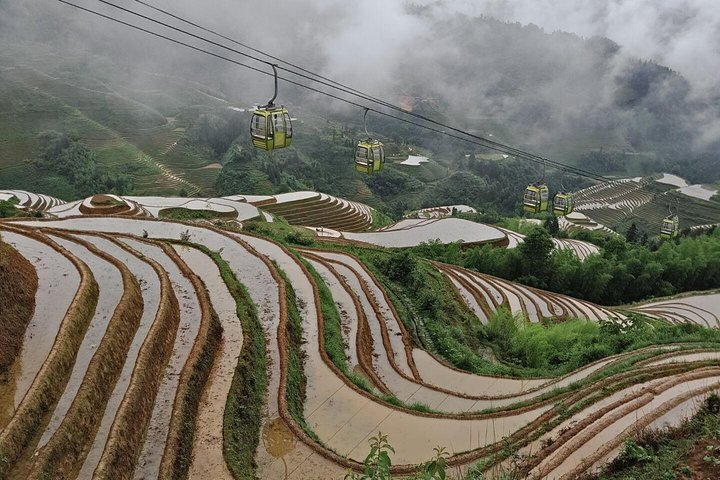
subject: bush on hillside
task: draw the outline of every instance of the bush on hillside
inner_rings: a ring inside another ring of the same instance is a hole
[[[418,256],[459,265],[492,275],[607,305],[616,305],[634,302],[650,298],[673,295],[683,292],[720,288],[720,230],[684,237],[676,241],[665,241],[649,245],[628,242],[619,236],[610,237],[597,242],[602,244],[601,252],[582,261],[568,250],[554,250],[548,232],[538,227],[517,249],[502,249],[487,245],[461,249],[457,245],[423,244],[411,250]]]
[[[39,174],[45,176],[44,181],[49,182],[54,177],[59,179],[59,184],[65,184],[72,193],[71,197],[87,197],[97,193],[112,193],[123,195],[131,193],[133,188],[131,177],[124,174],[109,174],[101,172],[96,161],[95,152],[86,144],[80,141],[77,136],[53,131],[45,131],[38,136],[43,149],[33,163]]]

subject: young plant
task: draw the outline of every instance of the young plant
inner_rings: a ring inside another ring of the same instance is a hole
[[[392,463],[389,454],[390,452],[395,453],[393,447],[389,444],[387,435],[378,432],[377,436],[372,437],[369,441],[371,449],[363,463],[364,468],[362,473],[349,472],[344,479],[348,480],[391,480],[390,468]]]
[[[362,473],[358,473],[349,471],[345,478],[347,480],[392,480],[392,476],[390,470],[392,464],[390,454],[396,452],[388,441],[388,437],[379,432],[377,436],[372,437],[369,441],[371,448],[370,452],[363,462],[363,469]],[[431,460],[421,465],[420,471],[414,478],[417,480],[446,480],[446,466],[447,458],[451,455],[442,447],[434,447],[435,454]]]

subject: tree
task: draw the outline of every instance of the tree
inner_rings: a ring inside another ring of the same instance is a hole
[[[17,200],[14,196],[11,200],[0,200],[0,218],[6,218],[13,217],[23,212],[16,208]]]
[[[541,285],[545,284],[549,274],[550,258],[554,248],[554,244],[548,232],[542,228],[535,228],[525,237],[524,242],[517,247],[522,259],[523,274],[533,276],[539,279]]]
[[[544,223],[544,227],[548,232],[553,237],[557,236],[560,230],[559,225],[558,218],[554,216],[551,216],[546,219]]]
[[[105,193],[128,194],[133,190],[132,181],[129,175],[123,174],[111,174],[99,170],[94,151],[86,144],[80,141],[76,135],[63,133],[55,131],[45,131],[38,135],[43,150],[33,163],[39,172],[43,174],[43,180],[62,179],[62,183],[68,185],[74,196],[85,197],[98,193]]]
[[[639,235],[637,226],[635,222],[633,222],[629,228],[626,234],[626,241],[629,243],[634,243],[638,241]]]
[[[248,148],[235,148],[228,154],[231,160],[224,165],[216,181],[216,189],[219,195],[250,194],[272,194],[274,190],[273,184],[270,181],[266,173],[252,166],[253,162],[253,158]]]

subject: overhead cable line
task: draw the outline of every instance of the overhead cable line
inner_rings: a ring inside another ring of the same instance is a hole
[[[284,77],[275,77],[288,83],[362,109],[421,128],[459,140],[537,163],[550,165],[561,171],[596,180],[607,182],[615,180],[580,168],[567,165],[487,139],[407,110],[375,98],[331,80],[327,80],[340,86],[336,86],[311,78],[288,69],[217,43],[163,23],[143,15],[113,4],[105,0],[97,0],[103,3],[115,7],[198,39],[226,49],[268,65],[279,68],[284,71],[334,88],[371,102],[376,103],[454,131],[466,136],[465,137],[381,111],[318,89]],[[65,0],[56,1],[131,28],[214,57],[268,76],[275,74],[184,42],[76,4]],[[275,60],[292,65],[257,49],[252,49]],[[668,192],[651,194],[651,202]],[[321,78],[326,79],[307,70],[301,69]],[[135,0],[144,5],[149,4]]]
[[[224,56],[181,41],[107,15],[73,3],[66,0],[56,0],[59,2],[86,12],[129,27],[134,29],[171,42],[214,57],[245,68],[252,70],[261,74],[273,77],[274,74],[252,66]],[[316,93],[321,94],[353,106],[371,111],[380,115],[395,119],[399,121],[470,143],[483,146],[481,143],[425,125],[371,108],[361,104],[303,84],[284,77],[278,76],[278,79]]]
[[[526,159],[530,156],[539,161],[545,161],[566,172],[570,169],[589,174],[594,178],[606,181],[611,180],[598,174],[550,160],[541,156],[506,145],[468,132],[405,109],[344,84],[285,60],[259,49],[186,19],[164,9],[155,6],[143,0],[133,0],[137,3],[206,32],[210,33],[235,44],[297,69],[305,73],[331,83],[319,82],[324,85],[352,94],[400,112],[429,122],[442,127],[451,129],[457,132],[487,143],[487,148],[500,147],[511,149],[514,156],[521,156]],[[297,74],[289,69],[278,67],[287,72]],[[231,49],[230,50],[245,56],[245,54]],[[103,3],[110,3],[103,0],[97,0]],[[303,76],[309,80],[313,79]],[[158,21],[157,23],[166,25]]]
[[[316,88],[301,83],[285,77],[277,78],[291,84],[362,109],[366,109],[380,115],[459,140],[537,163],[546,163],[562,171],[574,174],[579,176],[607,182],[613,179],[580,168],[567,165],[496,142],[487,139],[414,113],[380,100],[376,100],[364,94],[353,93],[344,88],[321,83],[370,101],[392,108],[406,114],[411,115],[434,124],[457,132],[470,138],[465,137],[381,111]],[[59,2],[86,12],[183,46],[228,62],[270,76],[274,75],[258,68],[170,37],[73,3],[66,0],[57,0]],[[201,40],[221,47],[271,66],[275,64],[235,50],[218,43],[190,33],[143,15],[113,4],[105,0],[97,0],[103,3],[115,7]],[[301,76],[313,81],[318,81],[286,68],[279,67],[286,72]],[[278,57],[269,57],[275,59]]]
[[[265,56],[280,63],[288,65],[305,73],[321,79],[361,95],[365,95],[364,93],[351,87],[338,82],[320,74],[313,72],[298,65],[258,49],[218,32],[181,17],[168,11],[150,4],[142,0],[133,0],[136,2],[158,12],[187,24],[206,32],[217,36],[232,43]],[[383,101],[367,94],[367,97],[379,102]]]
[[[546,163],[556,168],[567,172],[601,181],[611,181],[607,177],[576,167],[568,165],[482,137],[422,115],[407,110],[383,100],[371,96],[362,92],[280,59],[258,49],[251,47],[171,13],[139,0],[134,0],[139,3],[169,16],[213,34],[278,61],[292,66],[321,79],[313,78],[303,73],[299,73],[288,68],[276,65],[278,69],[321,84],[329,87],[422,120],[477,140],[477,142],[471,142],[487,148],[537,163]],[[187,31],[105,0],[96,0],[99,2],[189,36],[267,65],[272,67],[273,63]],[[407,122],[413,125],[425,127],[414,122]],[[279,77],[283,80],[294,83],[285,78]],[[441,130],[439,133],[448,133]],[[299,86],[307,88],[304,84]],[[372,109],[378,113],[383,112]],[[110,17],[101,15],[106,18]],[[428,129],[434,131],[438,130]]]

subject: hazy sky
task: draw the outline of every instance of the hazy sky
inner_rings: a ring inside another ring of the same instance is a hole
[[[195,17],[228,28],[226,22],[230,19],[243,31],[254,31],[258,20],[264,24],[273,23],[302,37],[317,39],[313,51],[323,54],[328,74],[348,78],[360,58],[372,58],[379,66],[398,61],[396,57],[426,26],[422,20],[407,13],[406,4],[427,6],[428,10],[439,17],[448,12],[460,12],[472,15],[486,15],[509,21],[537,24],[547,31],[562,30],[585,36],[605,36],[618,43],[630,54],[666,65],[680,72],[690,80],[698,93],[715,96],[720,85],[720,0],[364,0],[284,0],[262,1],[253,0],[213,1],[213,12],[220,12],[219,16],[211,15],[201,0],[148,0],[195,13]],[[281,35],[272,32],[255,41],[281,51],[301,49],[299,45],[283,44]],[[377,71],[377,76],[382,77],[384,71]]]
[[[484,14],[505,20],[537,24],[548,31],[563,30],[585,36],[604,36],[613,40],[638,57],[655,60],[680,72],[696,86],[704,88],[718,88],[720,81],[720,1],[716,0],[456,0],[441,2],[431,2],[420,0],[415,3],[434,5],[436,10],[445,9],[477,15]]]
[[[472,16],[484,15],[522,24],[534,23],[549,33],[559,29],[586,37],[606,36],[621,46],[623,51],[614,57],[601,86],[582,77],[591,71],[593,57],[579,47],[569,55],[561,35],[558,40],[562,56],[550,56],[559,62],[556,78],[546,79],[530,92],[533,99],[553,105],[572,120],[572,113],[613,107],[615,76],[629,64],[629,56],[650,59],[677,70],[689,80],[694,96],[709,107],[691,119],[709,139],[720,138],[720,120],[714,107],[720,95],[720,0],[282,0],[144,0],[330,77],[380,97],[398,90],[399,67],[415,69],[420,80],[435,87],[436,92],[469,90],[448,100],[471,98],[482,108],[478,83],[500,83],[508,72],[487,70],[471,82],[461,82],[452,73],[465,65],[455,38],[443,35],[443,21],[460,12]],[[5,29],[13,25],[20,32],[34,29],[67,32],[69,51],[76,45],[104,52],[112,59],[123,53],[131,59],[141,85],[144,70],[191,72],[201,81],[233,86],[248,100],[263,101],[271,95],[271,83],[267,78],[208,57],[88,15],[51,0],[0,0],[0,31],[3,27],[4,9],[46,13],[46,22],[38,22],[34,14],[25,15],[30,24],[5,20]],[[93,0],[73,1],[178,38],[178,34],[118,12]],[[520,63],[537,60],[543,55],[523,44],[524,51],[507,44],[507,53]],[[110,0],[159,19],[163,17],[132,0]],[[475,34],[480,50],[496,37],[483,37],[481,21]],[[477,57],[492,59],[492,53],[502,54],[503,45],[494,51],[477,51]],[[520,106],[528,103],[528,97],[508,98]],[[63,45],[62,38],[50,37],[45,41]],[[290,97],[288,85],[283,85],[280,96]],[[329,101],[323,108],[330,109],[343,106]],[[48,18],[57,25],[53,30],[46,28]],[[204,47],[225,55],[233,55],[214,47]],[[506,113],[518,105],[500,105]],[[492,28],[484,35],[494,35]]]
[[[426,6],[428,14],[440,19],[447,13],[461,12],[470,15],[485,15],[524,24],[533,23],[549,31],[562,30],[584,36],[605,36],[618,43],[630,54],[666,65],[680,72],[705,93],[720,86],[720,0],[352,0],[145,0],[151,4],[162,6],[235,37],[314,67],[324,67],[326,73],[346,78],[352,74],[359,60],[371,59],[379,65],[387,65],[398,61],[397,56],[428,27],[423,18],[408,14],[407,4]],[[57,11],[76,17],[83,25],[89,20],[87,15],[61,7]],[[140,11],[151,12],[132,0],[112,0],[118,3]],[[59,5],[51,0],[31,0],[46,9]],[[82,4],[107,11],[99,2],[88,0],[75,0]],[[373,76],[381,77],[387,73],[387,69],[378,69]],[[385,79],[376,77],[378,84]]]

